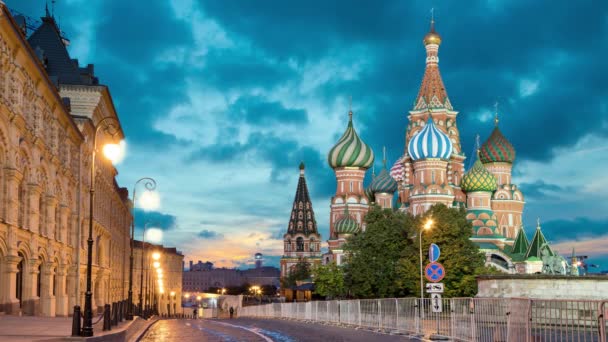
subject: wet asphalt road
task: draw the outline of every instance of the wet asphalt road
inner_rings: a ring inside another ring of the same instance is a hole
[[[230,320],[193,320],[189,319],[169,320],[162,320],[153,325],[141,340],[147,342],[157,341],[161,342],[168,341],[186,342],[191,341],[214,341],[231,342],[250,341],[255,342],[260,341],[265,342],[274,341],[278,342],[321,341],[325,342],[334,341],[359,341],[363,342],[380,341],[414,341],[403,336],[387,335],[363,330],[295,321],[272,319],[239,318]]]

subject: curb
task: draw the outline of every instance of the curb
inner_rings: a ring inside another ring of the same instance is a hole
[[[150,324],[148,324],[146,328],[140,333],[133,337],[130,341],[139,342],[143,336],[147,333],[149,329],[159,321],[160,321],[160,319],[156,319],[155,321]]]

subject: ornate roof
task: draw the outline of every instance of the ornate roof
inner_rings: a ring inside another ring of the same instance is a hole
[[[393,165],[390,170],[390,174],[392,178],[396,180],[398,182],[404,180],[405,176],[405,167],[403,163],[403,157],[400,157]]]
[[[479,158],[479,153],[477,159],[472,168],[463,176],[461,186],[464,191],[468,192],[481,191],[492,192],[497,189],[497,182],[495,176],[484,167]]]
[[[427,52],[426,67],[422,82],[415,103],[415,110],[422,110],[430,108],[435,109],[446,109],[451,110],[453,109],[450,102],[444,85],[440,73],[438,65],[438,49],[441,42],[441,38],[434,28],[434,20],[431,24],[431,31],[425,35],[423,41]]]
[[[359,232],[360,226],[358,222],[349,214],[348,210],[348,206],[345,206],[344,216],[334,223],[334,232],[337,234],[353,234]]]
[[[483,163],[500,162],[512,163],[515,158],[515,151],[511,143],[506,139],[497,126],[496,126],[487,141],[482,144],[480,151],[480,158]]]
[[[305,170],[304,163],[300,163],[300,175],[289,221],[287,233],[294,235],[298,233],[301,233],[307,236],[313,234],[318,234],[316,222],[312,205],[307,187],[304,170]]]
[[[353,112],[349,111],[349,122],[346,130],[340,139],[330,151],[328,155],[328,163],[332,168],[345,167],[358,167],[368,169],[373,164],[374,158],[374,154],[372,149],[360,139],[353,126],[352,118]]]
[[[375,177],[370,185],[370,190],[374,193],[393,193],[397,191],[398,185],[396,181],[392,178],[388,171],[386,167],[386,158],[383,161],[383,167],[379,175]]]
[[[519,229],[519,230],[514,243],[511,251],[512,251],[513,254],[526,254],[529,248],[530,244],[523,228],[523,227]]]
[[[427,123],[423,129],[421,130],[410,139],[408,146],[408,153],[413,160],[432,158],[449,159],[453,150],[453,145],[449,137],[443,132],[435,126],[431,115],[429,115]]]
[[[542,257],[542,251],[544,247],[550,256],[555,256],[555,254],[550,247],[547,241],[542,232],[540,225],[540,221],[538,221],[537,228],[534,236],[527,251],[526,255],[526,259],[533,257],[541,259]]]

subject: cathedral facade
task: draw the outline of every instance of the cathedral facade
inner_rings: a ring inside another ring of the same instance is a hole
[[[422,39],[427,53],[424,76],[413,108],[409,113],[405,139],[405,152],[392,167],[390,174],[398,183],[398,201],[399,209],[415,215],[423,214],[433,205],[440,203],[453,208],[466,207],[467,219],[473,226],[472,239],[486,255],[486,264],[491,265],[506,273],[533,273],[542,270],[540,249],[547,248],[547,253],[554,254],[548,245],[539,248],[537,240],[546,243],[538,224],[533,244],[529,244],[523,229],[522,215],[525,201],[522,193],[512,181],[511,173],[515,157],[515,149],[499,129],[497,113],[494,129],[488,138],[478,149],[473,167],[466,172],[464,165],[465,155],[462,150],[457,123],[458,112],[454,109],[449,99],[439,71],[439,49],[442,39],[436,31],[432,20],[430,32]]]

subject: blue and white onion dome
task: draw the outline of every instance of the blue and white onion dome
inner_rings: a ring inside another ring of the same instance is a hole
[[[436,127],[430,115],[425,127],[412,137],[408,145],[408,153],[414,161],[428,158],[445,159],[449,159],[453,150],[453,145],[447,134],[446,134]]]

